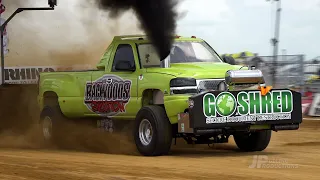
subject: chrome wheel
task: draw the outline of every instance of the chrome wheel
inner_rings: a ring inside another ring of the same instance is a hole
[[[50,117],[48,116],[46,116],[43,120],[42,126],[43,134],[43,135],[46,140],[49,140],[51,138],[52,134],[52,121]]]
[[[145,119],[144,119],[140,122],[139,129],[139,138],[142,144],[145,146],[149,145],[152,139],[153,133],[153,131],[152,126],[149,120]]]

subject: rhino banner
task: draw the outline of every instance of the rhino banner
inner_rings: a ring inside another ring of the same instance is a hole
[[[297,92],[286,89],[273,89],[263,97],[260,91],[256,90],[241,91],[223,92],[213,91],[196,95],[189,98],[190,104],[190,119],[192,128],[205,128],[218,126],[222,124],[236,125],[240,123],[269,124],[281,124],[302,123],[301,94]]]

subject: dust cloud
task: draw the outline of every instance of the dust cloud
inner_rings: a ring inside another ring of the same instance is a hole
[[[7,29],[9,37],[9,52],[5,59],[5,66],[88,66],[95,68],[95,65],[115,35],[132,34],[141,34],[137,21],[133,13],[129,11],[114,19],[109,19],[108,13],[97,10],[92,3],[86,3],[86,1],[74,0],[59,0],[59,4],[54,11],[26,11],[19,14],[8,24]],[[37,99],[37,87],[24,85],[12,85],[12,86],[0,89],[0,147],[13,148],[41,148],[52,147],[43,142],[40,134],[38,125],[40,112],[38,108]],[[110,153],[119,153],[132,152],[128,144],[130,144],[124,136],[120,134],[102,134],[92,129],[81,129],[75,124],[73,135],[69,137],[67,145],[71,145],[73,149],[85,150]],[[3,0],[3,3],[6,7],[6,12],[0,17],[7,18],[19,7],[47,7],[47,1],[23,0]]]
[[[128,11],[117,18],[110,19],[107,12],[99,11],[94,5],[83,0],[60,0],[55,10],[51,11],[25,11],[19,14],[8,24],[9,44],[9,52],[6,58],[6,66],[49,66],[58,65],[62,66],[85,65],[90,65],[94,67],[115,35],[132,34],[139,34],[142,32],[138,26],[138,22],[132,11]],[[13,13],[16,8],[21,7],[48,7],[46,0],[41,1],[29,0],[28,1],[22,0],[4,0],[3,3],[6,7],[6,11],[2,17],[6,18]]]
[[[58,5],[54,11],[26,11],[19,14],[8,24],[7,29],[9,37],[9,52],[5,59],[5,66],[79,66],[89,66],[93,68],[115,35],[134,34],[143,34],[137,19],[131,10],[127,11],[116,18],[109,19],[109,13],[97,9],[95,5],[84,0],[59,0]],[[38,125],[40,112],[37,102],[37,87],[24,85],[13,85],[10,87],[0,89],[0,148],[37,148],[72,149],[86,151],[109,153],[134,154],[136,153],[134,144],[132,139],[125,134],[115,134],[103,133],[89,127],[80,127],[76,124],[73,124],[72,135],[66,137],[66,141],[59,146],[45,143],[40,134],[41,133]],[[19,7],[47,7],[47,0],[3,0],[3,3],[6,7],[6,12],[0,17],[7,18]]]
[[[68,131],[62,131],[60,132],[63,137],[58,143],[54,144],[45,142],[42,135],[41,128],[39,124],[39,116],[40,112],[38,106],[36,97],[37,95],[37,91],[36,86],[30,86],[26,85],[20,86],[13,85],[13,86],[0,89],[0,148],[11,148],[34,149],[72,150],[86,152],[93,152],[113,154],[119,154],[136,155],[137,152],[133,143],[134,142],[130,135],[130,131],[122,131],[115,133],[102,132],[93,126],[86,124],[66,121],[64,127],[68,127]]]

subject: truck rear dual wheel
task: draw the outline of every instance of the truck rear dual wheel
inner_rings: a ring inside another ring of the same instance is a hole
[[[141,155],[148,156],[154,156],[167,155],[170,150],[172,142],[172,128],[168,118],[165,111],[164,107],[159,106],[156,105],[146,106],[140,109],[136,117],[134,128],[134,138],[136,146]]]
[[[234,137],[234,139],[237,145],[240,150],[249,152],[256,151],[262,151],[268,147],[271,137],[271,130],[264,130],[262,131],[253,132],[247,133],[237,133],[233,135]]]
[[[55,106],[45,106],[41,113],[40,118],[40,123],[42,131],[43,138],[46,143],[52,143],[56,145],[58,145],[62,142],[65,137],[65,134],[68,132],[64,123],[63,123],[65,118],[62,113],[59,106],[57,105]]]

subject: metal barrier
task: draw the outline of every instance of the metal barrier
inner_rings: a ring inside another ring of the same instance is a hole
[[[263,73],[266,80],[266,84],[271,85],[274,83],[272,81],[274,77],[275,83],[275,88],[287,88],[292,85],[312,88],[315,92],[320,92],[320,80],[307,81],[313,76],[317,76],[320,68],[320,61],[314,60],[310,61],[306,61],[304,55],[278,55],[276,63],[273,63],[274,57],[272,56],[268,56],[248,57],[241,59],[236,59],[236,63],[245,65],[256,66],[256,69],[260,69]],[[271,67],[275,67],[275,74],[272,70],[274,69]]]

